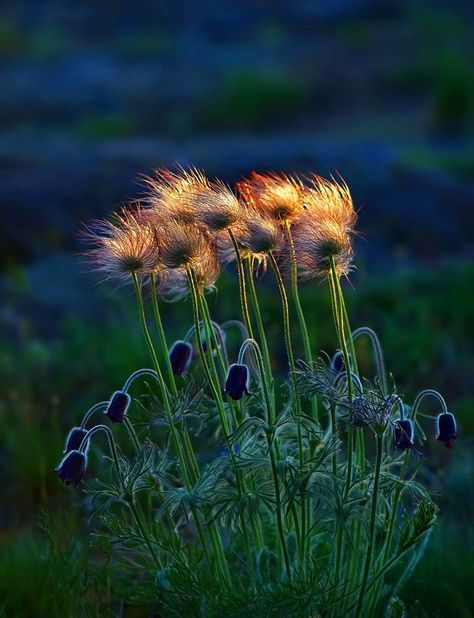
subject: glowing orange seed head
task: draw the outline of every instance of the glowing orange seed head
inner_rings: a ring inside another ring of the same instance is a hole
[[[271,172],[262,174],[253,171],[248,178],[241,179],[237,184],[237,188],[248,207],[257,211],[264,215],[281,222],[290,221],[299,214],[302,208],[303,185],[298,179],[282,174]]]

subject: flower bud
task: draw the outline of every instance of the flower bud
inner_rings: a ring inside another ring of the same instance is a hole
[[[122,391],[116,391],[112,396],[109,403],[105,413],[113,423],[119,423],[123,421],[131,401],[131,398],[129,394]]]
[[[173,345],[170,351],[169,356],[173,374],[181,376],[187,373],[192,359],[193,351],[193,347],[188,343],[184,341],[178,340]]]
[[[55,470],[62,481],[67,485],[73,483],[77,487],[84,477],[87,465],[87,457],[85,453],[77,450],[73,450],[66,454],[66,455],[60,463],[55,469]]]
[[[337,351],[333,356],[331,360],[331,367],[334,371],[337,374],[345,370],[344,358],[343,355],[341,351]]]
[[[234,400],[240,400],[244,394],[249,394],[248,387],[248,367],[243,364],[232,364],[229,368],[226,379],[224,393],[229,396]]]
[[[395,421],[394,440],[394,445],[395,449],[400,450],[407,450],[413,448],[414,445],[413,442],[414,431],[412,421],[408,419],[399,419]]]
[[[447,448],[453,448],[455,440],[457,436],[457,432],[456,421],[454,415],[448,412],[439,415],[437,419],[437,434],[436,439],[443,442]]]
[[[70,431],[66,439],[65,446],[63,453],[66,454],[73,450],[78,450],[84,438],[87,433],[87,430],[79,427],[73,427]]]

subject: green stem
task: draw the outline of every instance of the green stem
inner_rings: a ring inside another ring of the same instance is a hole
[[[125,416],[124,421],[124,423],[129,434],[131,440],[137,453],[139,453],[141,449],[141,446],[134,428],[130,420],[127,416]]]
[[[279,268],[275,259],[274,255],[270,252],[268,256],[276,278],[282,304],[284,331],[284,336],[290,371],[290,377],[293,389],[295,399],[298,453],[299,457],[300,473],[303,473],[303,468],[305,463],[303,442],[300,419],[302,413],[301,404],[296,381],[296,367],[293,352],[290,322],[289,304],[285,287]],[[307,517],[306,498],[303,487],[301,487],[300,495],[301,505],[301,532],[299,552],[301,561],[304,562],[305,556],[305,552]]]
[[[242,259],[238,244],[234,235],[230,228],[228,231],[234,250],[236,258],[239,286],[240,299],[244,321],[246,327],[250,338],[254,338],[251,320],[248,305],[246,289],[246,284]]]
[[[377,512],[377,506],[379,485],[382,461],[382,457],[383,433],[376,433],[376,458],[374,482],[373,488],[371,512],[369,527],[369,535],[362,580],[355,612],[355,618],[359,618],[363,607],[367,584],[371,566],[372,556],[374,549]]]
[[[155,273],[151,273],[150,277],[151,287],[151,295],[153,312],[157,329],[162,352],[164,359],[172,392],[175,398],[178,396],[178,392],[175,379],[171,365],[167,343],[159,308],[157,290],[157,282]]]
[[[186,489],[189,490],[191,484],[189,474],[193,467],[186,457],[186,452],[181,449],[178,432],[174,423],[168,392],[158,360],[147,325],[141,287],[137,275],[133,273],[133,278],[138,305],[140,321],[145,339],[152,361],[153,367],[156,372],[163,398],[164,405],[167,415],[173,446],[178,458],[182,475]]]
[[[307,325],[300,299],[298,286],[297,267],[297,262],[295,249],[293,239],[291,232],[290,224],[287,221],[286,227],[290,252],[291,274],[291,284],[293,303],[294,303],[300,327],[305,353],[306,360],[311,367],[312,360],[313,360]],[[317,421],[318,419],[318,408],[317,399],[315,396],[311,401],[313,418]]]
[[[136,273],[132,273],[135,291],[138,305],[139,317],[143,333],[152,361],[153,367],[157,374],[157,379],[159,383],[164,405],[167,410],[170,410],[169,394],[163,376],[148,328],[146,319],[141,286]]]

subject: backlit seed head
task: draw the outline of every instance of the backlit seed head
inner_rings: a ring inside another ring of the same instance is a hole
[[[314,219],[311,213],[305,212],[295,223],[292,229],[292,233],[296,259],[301,278],[305,280],[320,276],[325,276],[329,271],[333,260],[338,276],[349,274],[351,268],[353,253],[351,237],[339,224],[332,219],[320,220]]]
[[[457,427],[455,418],[453,414],[447,412],[439,415],[437,419],[437,434],[436,439],[443,442],[447,448],[454,448],[454,441],[457,437]]]
[[[236,186],[240,194],[249,208],[261,214],[279,222],[290,221],[296,217],[302,208],[303,185],[298,179],[287,175],[270,172],[263,174],[252,172],[248,178],[241,179]]]
[[[181,268],[193,268],[202,267],[207,261],[212,260],[215,249],[208,234],[197,226],[193,225],[181,224],[174,221],[171,221],[166,224],[160,226],[155,229],[156,240],[159,250],[162,263],[167,267],[172,269]]]
[[[136,212],[124,209],[116,215],[114,221],[105,220],[92,224],[84,235],[85,241],[91,247],[88,253],[88,258],[93,268],[106,274],[106,278],[126,279],[130,274],[147,274],[159,267],[159,258],[153,229],[147,224],[143,223],[142,212],[139,208]]]
[[[263,265],[265,267],[268,256],[270,252],[280,253],[283,243],[283,235],[281,230],[276,222],[266,217],[247,211],[244,214],[238,224],[233,231],[236,240],[242,257],[246,258],[250,258],[255,266]],[[235,253],[233,245],[227,235],[219,235],[217,242],[219,257],[222,263],[227,263],[235,259]]]
[[[210,191],[210,184],[203,172],[193,168],[186,170],[180,168],[175,172],[165,169],[156,170],[153,178],[145,176],[144,181],[148,191],[144,201],[147,208],[150,212],[150,218],[157,225],[171,221],[188,225],[195,223],[194,208],[192,198]]]
[[[129,394],[121,391],[116,391],[112,396],[110,400],[107,408],[105,414],[111,421],[115,423],[119,423],[123,422],[128,409],[131,402],[131,398]]]
[[[348,185],[342,180],[338,182],[333,178],[329,180],[313,175],[310,179],[311,185],[305,189],[303,198],[305,210],[316,220],[321,221],[325,221],[330,220],[336,225],[340,227],[341,231],[349,234],[353,233],[357,217]]]
[[[73,450],[78,450],[84,438],[88,431],[79,427],[73,427],[70,431],[66,439],[65,446],[63,453],[65,454]]]
[[[72,483],[77,487],[83,479],[87,468],[87,457],[85,453],[77,450],[73,450],[67,453],[55,470],[62,481],[67,485]]]
[[[210,231],[217,232],[225,230],[235,225],[241,220],[244,210],[237,198],[229,188],[223,182],[217,181],[211,184],[207,189],[189,196],[190,203],[196,220]]]

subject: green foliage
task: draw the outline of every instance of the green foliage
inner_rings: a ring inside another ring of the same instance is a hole
[[[212,126],[220,126],[243,127],[248,128],[265,126],[269,122],[291,116],[303,107],[307,101],[309,93],[305,84],[292,75],[281,71],[249,68],[242,68],[228,73],[225,77],[220,91],[212,105],[205,110],[205,118],[212,119]]]

